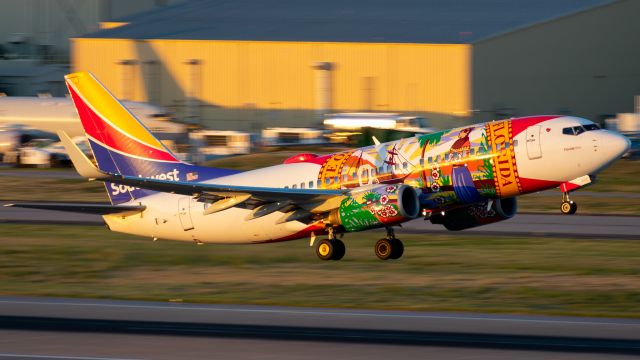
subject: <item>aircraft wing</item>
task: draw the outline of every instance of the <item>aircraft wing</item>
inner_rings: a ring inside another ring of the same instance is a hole
[[[347,190],[307,189],[294,189],[259,187],[247,186],[164,180],[137,177],[105,172],[98,169],[80,150],[62,130],[58,134],[70,157],[74,166],[80,175],[89,179],[112,182],[129,186],[163,192],[192,196],[214,203],[206,212],[211,213],[217,212],[250,200],[257,208],[252,216],[254,218],[266,215],[276,211],[298,207],[313,213],[325,212],[338,207]]]
[[[251,194],[252,198],[264,201],[275,201],[288,199],[288,200],[309,202],[325,200],[337,196],[344,195],[345,191],[341,190],[309,189],[292,189],[261,187],[229,185],[165,180],[152,179],[121,175],[117,174],[105,173],[106,177],[98,179],[107,181],[141,188],[164,192],[195,196],[206,194],[220,195],[222,197],[226,197],[230,195],[247,194]]]
[[[37,203],[33,202],[28,202],[24,203],[6,204],[5,207],[15,207],[37,209],[73,212],[77,212],[101,215],[112,214],[124,214],[122,215],[137,213],[143,211],[146,207],[143,205],[115,205],[96,203],[71,203],[49,202],[41,202]]]

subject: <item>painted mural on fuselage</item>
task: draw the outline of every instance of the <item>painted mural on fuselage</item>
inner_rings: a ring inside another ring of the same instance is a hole
[[[515,155],[511,120],[486,123],[468,127],[462,127],[338,153],[310,160],[321,165],[317,178],[317,187],[330,189],[353,188],[369,184],[385,184],[404,183],[420,190],[421,206],[434,210],[449,208],[456,205],[475,203],[488,198],[511,197],[522,193],[518,175]]]

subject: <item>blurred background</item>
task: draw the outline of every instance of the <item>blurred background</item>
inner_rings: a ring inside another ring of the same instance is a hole
[[[90,71],[124,102],[175,151],[198,162],[216,155],[248,153],[260,146],[339,143],[368,144],[373,134],[382,141],[474,122],[535,114],[564,114],[585,117],[635,137],[639,129],[640,95],[640,47],[634,45],[640,30],[636,17],[640,4],[633,0],[449,1],[402,0],[391,4],[382,0],[273,1],[89,0],[4,0],[0,25],[0,122],[5,128],[3,155],[34,138],[47,136],[30,134],[25,128],[52,131],[61,127],[59,122],[76,115],[66,97],[63,74],[74,71]],[[11,153],[4,162],[18,162],[19,153]]]

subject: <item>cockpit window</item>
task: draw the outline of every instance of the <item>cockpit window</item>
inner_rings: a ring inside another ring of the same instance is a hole
[[[566,135],[579,135],[586,131],[600,130],[599,129],[601,128],[596,124],[586,124],[588,125],[581,126],[577,126],[564,128],[562,129],[562,133]]]

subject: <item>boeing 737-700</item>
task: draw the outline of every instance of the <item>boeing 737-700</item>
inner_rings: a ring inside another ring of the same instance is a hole
[[[375,254],[383,260],[400,258],[404,250],[402,242],[396,238],[393,227],[421,216],[450,230],[462,230],[509,219],[517,213],[517,196],[559,187],[562,192],[561,212],[568,214],[575,212],[576,204],[569,199],[569,192],[591,183],[595,175],[621,156],[629,147],[629,140],[620,134],[602,129],[592,121],[570,116],[535,116],[496,121],[427,134],[326,155],[299,154],[278,165],[244,172],[193,165],[180,161],[89,72],[66,75],[66,83],[95,157],[97,167],[82,153],[64,132],[58,133],[78,173],[87,179],[104,182],[112,205],[29,203],[14,206],[100,213],[110,230],[159,239],[232,244],[273,242],[309,238],[321,260],[340,260],[345,254],[343,234],[377,228],[386,228],[386,236],[375,243]]]

